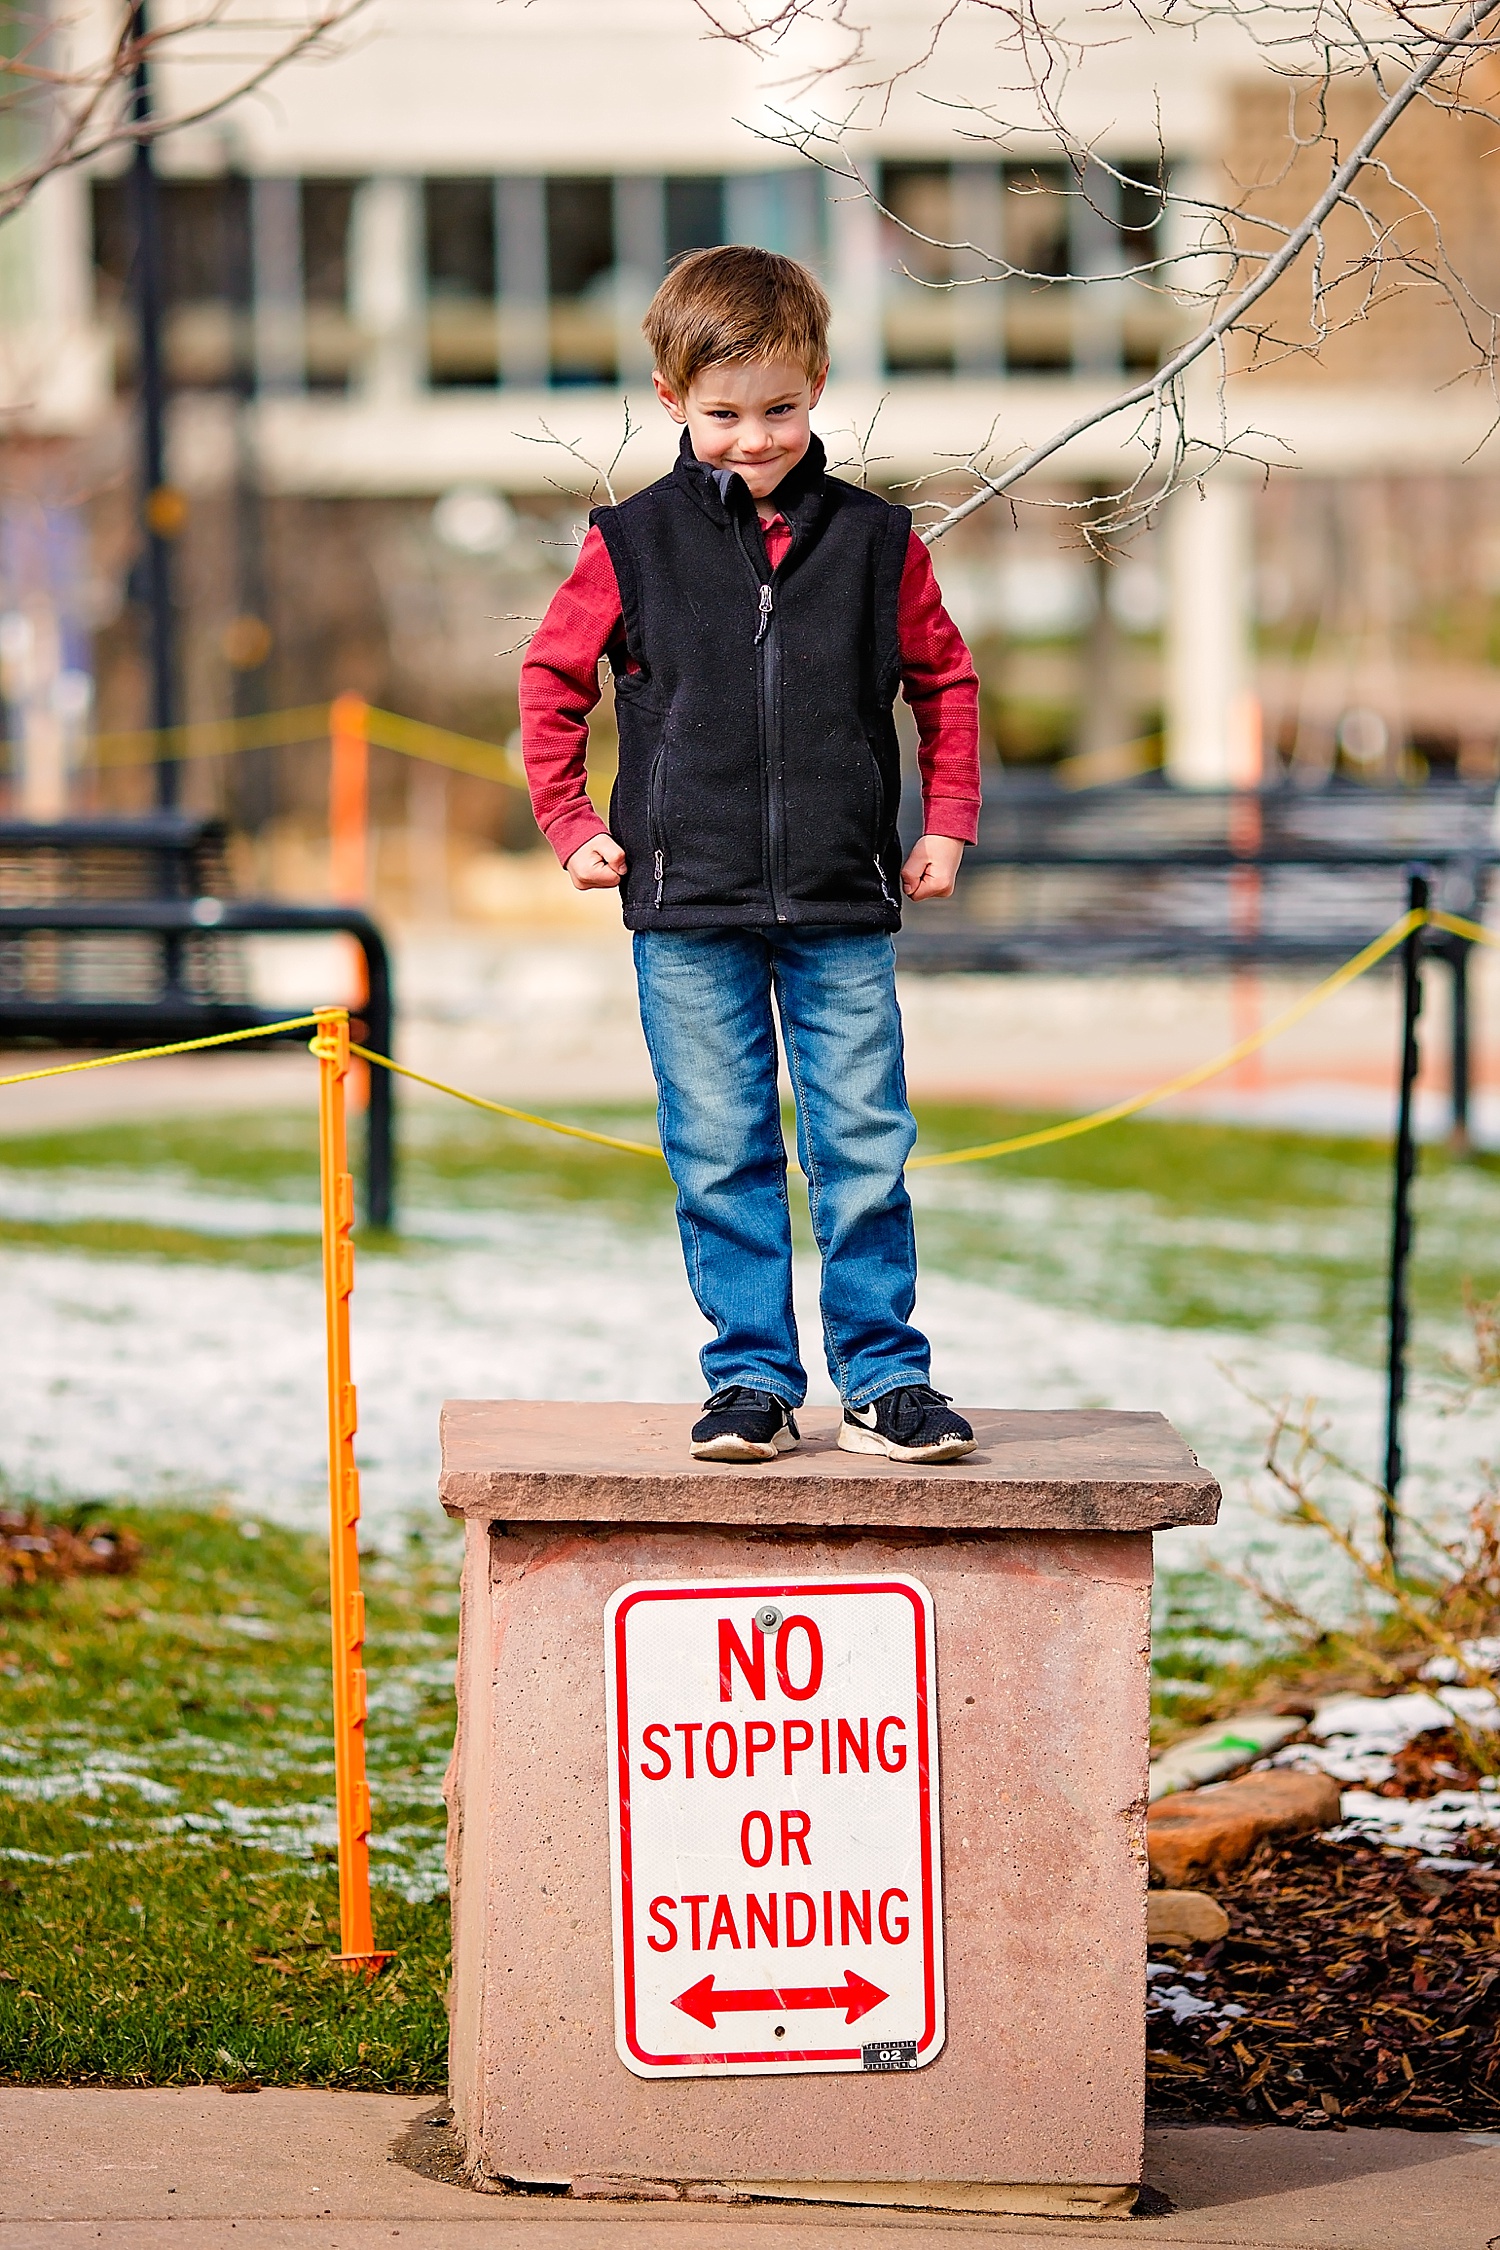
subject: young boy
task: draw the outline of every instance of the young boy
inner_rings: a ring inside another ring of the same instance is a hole
[[[806,1386],[793,1315],[792,1250],[771,999],[779,1015],[822,1274],[821,1306],[827,1361],[845,1406],[839,1445],[910,1462],[945,1462],[973,1450],[972,1429],[929,1384],[930,1346],[913,1324],[916,1244],[902,1168],[914,1142],[893,973],[900,900],[948,897],[979,810],[976,673],[905,509],[830,477],[808,420],[827,380],[829,303],[813,276],[794,261],[750,247],[692,253],[659,288],[644,322],[659,400],[684,433],[673,473],[617,506],[595,510],[576,565],[531,642],[521,675],[522,740],[536,818],[578,889],[621,888],[689,1281],[715,1334],[700,1356],[710,1394],[690,1445],[697,1458],[762,1461],[793,1445]],[[620,759],[607,830],[585,795],[587,727],[606,654],[614,676]],[[917,717],[925,833],[902,865],[897,830],[901,764],[891,710],[899,686]]]

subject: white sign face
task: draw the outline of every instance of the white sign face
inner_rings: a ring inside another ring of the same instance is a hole
[[[620,1589],[605,1607],[617,2053],[641,2077],[916,2069],[935,2059],[945,2039],[933,1606],[926,1588],[908,1577],[884,1576],[747,1583],[644,1581]]]

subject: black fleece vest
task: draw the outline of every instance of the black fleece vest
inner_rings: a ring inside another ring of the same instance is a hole
[[[624,919],[632,930],[801,924],[893,930],[899,926],[899,751],[891,712],[900,679],[898,600],[911,526],[910,511],[827,476],[818,440],[774,495],[793,532],[790,549],[774,574],[769,568],[752,498],[740,477],[700,466],[686,436],[674,472],[616,507],[594,510],[619,586],[625,634],[611,650],[619,734],[619,769],[610,809],[610,830],[625,849]]]

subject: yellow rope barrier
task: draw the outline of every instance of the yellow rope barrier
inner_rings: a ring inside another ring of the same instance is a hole
[[[663,1153],[658,1146],[625,1139],[566,1124],[482,1097],[420,1073],[370,1049],[351,1042],[350,1053],[389,1072],[450,1096],[477,1108],[562,1135],[615,1149],[664,1161]]]
[[[114,766],[229,755],[243,750],[314,741],[327,733],[329,705],[325,703],[245,718],[190,723],[163,730],[144,729],[95,736],[83,746],[98,766]]]
[[[1430,922],[1493,944],[1500,940],[1480,926],[1432,911],[1410,910],[1376,939],[1268,1024],[1216,1057],[1141,1094],[1079,1118],[1003,1140],[909,1159],[907,1169],[932,1168],[987,1159],[1050,1145],[1094,1131],[1137,1114],[1163,1100],[1207,1082],[1266,1046],[1380,962],[1416,929]],[[418,1072],[363,1046],[351,1045],[351,1053],[372,1064],[491,1113],[561,1135],[664,1161],[660,1147],[576,1127],[485,1098]]]
[[[1439,910],[1428,910],[1426,918],[1428,922],[1470,942],[1476,942],[1500,947],[1500,935],[1468,919]]]
[[[1217,1057],[1139,1095],[1077,1119],[1005,1140],[909,1159],[908,1169],[938,1167],[1015,1153],[1063,1141],[1128,1118],[1161,1101],[1198,1086],[1254,1054],[1358,978],[1407,939],[1411,932],[1433,918],[1426,909],[1412,909],[1357,955],[1268,1024]]]
[[[1063,1142],[1126,1119],[1176,1095],[1196,1088],[1267,1046],[1385,958],[1418,927],[1431,924],[1471,942],[1500,946],[1500,935],[1479,924],[1439,910],[1410,910],[1355,956],[1257,1032],[1217,1056],[1149,1090],[1087,1115],[1006,1139],[910,1158],[907,1169],[934,1168],[993,1158]],[[483,1097],[417,1071],[371,1049],[351,1043],[350,1052],[366,1062],[489,1113],[562,1136],[664,1162],[661,1147],[569,1124]],[[0,1088],[39,1080],[262,1038],[313,1025],[317,1017],[303,1016],[271,1024],[0,1077]]]
[[[482,740],[371,707],[368,712],[368,738],[373,745],[520,790],[526,787],[524,772],[513,752]]]
[[[133,1062],[169,1056],[267,1037],[315,1025],[318,1019],[315,1015],[304,1015],[275,1023],[136,1050],[16,1074],[0,1079],[0,1088]]]
[[[229,756],[247,750],[314,742],[328,734],[330,706],[327,702],[244,718],[190,723],[163,730],[143,729],[94,736],[84,747],[97,767],[135,766],[154,762]],[[367,707],[368,739],[383,748],[515,789],[525,789],[524,773],[515,755],[502,746],[398,714]]]

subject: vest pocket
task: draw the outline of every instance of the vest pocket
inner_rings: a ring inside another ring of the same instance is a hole
[[[760,910],[767,898],[759,764],[746,759],[734,737],[711,720],[671,715],[652,746],[640,795],[647,854],[636,902],[649,910],[734,907]]]
[[[881,858],[887,827],[887,789],[877,746],[863,733],[827,745],[820,755],[789,760],[785,778],[788,894],[801,904],[829,903],[869,908],[896,909]]]
[[[666,751],[665,742],[657,746],[650,765],[647,791],[648,839],[652,857],[651,877],[653,907],[659,910],[663,903],[666,863],[666,846],[663,815]]]

